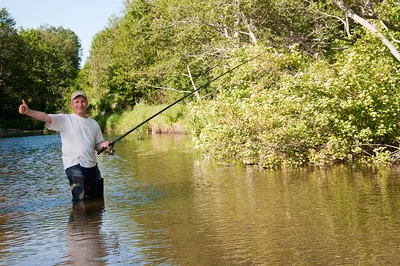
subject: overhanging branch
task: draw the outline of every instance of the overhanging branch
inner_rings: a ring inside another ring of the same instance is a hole
[[[365,19],[361,17],[356,14],[350,9],[346,7],[343,1],[339,0],[332,0],[334,4],[336,4],[345,14],[347,16],[351,18],[360,24],[380,39],[383,43],[390,51],[395,58],[399,61],[400,61],[400,53],[392,43],[380,32],[374,24],[369,22]]]

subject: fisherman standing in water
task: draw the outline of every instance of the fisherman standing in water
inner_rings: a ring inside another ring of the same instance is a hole
[[[47,114],[47,113],[30,109],[23,99],[18,112],[33,118],[45,122],[49,130],[59,131],[61,136],[62,146],[62,159],[65,171],[68,178],[71,190],[73,201],[86,199],[103,197],[104,191],[104,185],[102,176],[96,162],[96,152],[106,148],[112,148],[112,141],[108,140],[105,142],[99,125],[94,119],[87,117],[86,111],[88,106],[88,102],[86,94],[81,91],[76,91],[71,96],[71,106],[73,110],[73,114]]]

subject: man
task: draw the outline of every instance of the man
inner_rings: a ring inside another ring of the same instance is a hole
[[[111,148],[113,142],[104,140],[99,124],[91,118],[87,117],[86,111],[88,106],[88,102],[86,94],[81,91],[76,91],[71,96],[71,106],[73,110],[73,114],[47,114],[47,113],[30,109],[23,99],[18,112],[38,120],[46,122],[48,129],[60,132],[62,144],[62,158],[65,171],[69,181],[72,195],[74,201],[92,198],[103,197],[103,179],[97,165],[95,151],[99,151],[105,148]]]

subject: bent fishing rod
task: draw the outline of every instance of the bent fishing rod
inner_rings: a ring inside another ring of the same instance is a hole
[[[210,80],[206,83],[187,94],[171,104],[159,111],[142,122],[137,125],[133,128],[114,140],[110,143],[109,147],[113,147],[115,143],[119,141],[135,130],[149,121],[160,114],[188,97],[203,88],[206,87],[213,82],[227,74],[255,59],[263,54],[267,52],[268,51],[263,51],[265,52],[260,53],[253,57],[239,64],[223,73],[216,77]],[[100,154],[108,148],[103,147],[100,151],[97,152],[98,156]],[[110,155],[111,155],[115,152],[112,148],[110,151]]]

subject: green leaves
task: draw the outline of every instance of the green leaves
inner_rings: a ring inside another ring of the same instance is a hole
[[[78,74],[79,64],[80,43],[76,34],[70,30],[59,27],[58,28],[45,26],[38,29],[21,30],[20,35],[26,45],[27,53],[26,62],[28,70],[28,79],[32,80],[29,96],[32,97],[32,107],[47,112],[54,112],[59,111],[69,96],[64,99],[64,95],[69,95],[69,90]]]
[[[11,103],[19,102],[18,91],[20,87],[25,86],[26,79],[25,79],[24,54],[24,45],[15,27],[16,24],[14,20],[5,8],[0,9],[0,87],[0,94],[2,95],[0,98],[0,120],[4,120],[7,118],[11,118],[16,116],[14,107]]]
[[[351,162],[356,161],[382,163],[390,163],[391,148],[398,145],[399,128],[398,119],[400,104],[399,77],[399,64],[392,57],[380,52],[380,43],[371,42],[367,34],[364,39],[338,57],[334,65],[322,60],[311,62],[299,53],[283,53],[273,50],[260,59],[250,63],[236,72],[234,76],[226,77],[217,82],[219,93],[213,101],[196,106],[193,121],[202,121],[202,129],[196,128],[198,145],[205,152],[222,161],[256,164],[266,168],[287,167],[295,167],[309,164],[322,165],[340,162]],[[246,53],[252,53],[251,48]]]
[[[0,88],[2,96],[0,99],[0,124],[3,120],[15,118],[18,119],[24,119],[17,113],[17,107],[23,98],[29,103],[30,107],[48,112],[56,112],[61,110],[65,102],[64,97],[69,88],[72,87],[79,70],[80,52],[80,44],[77,35],[70,30],[65,29],[61,27],[57,28],[49,26],[44,26],[37,29],[16,29],[14,20],[4,7],[0,12]]]

